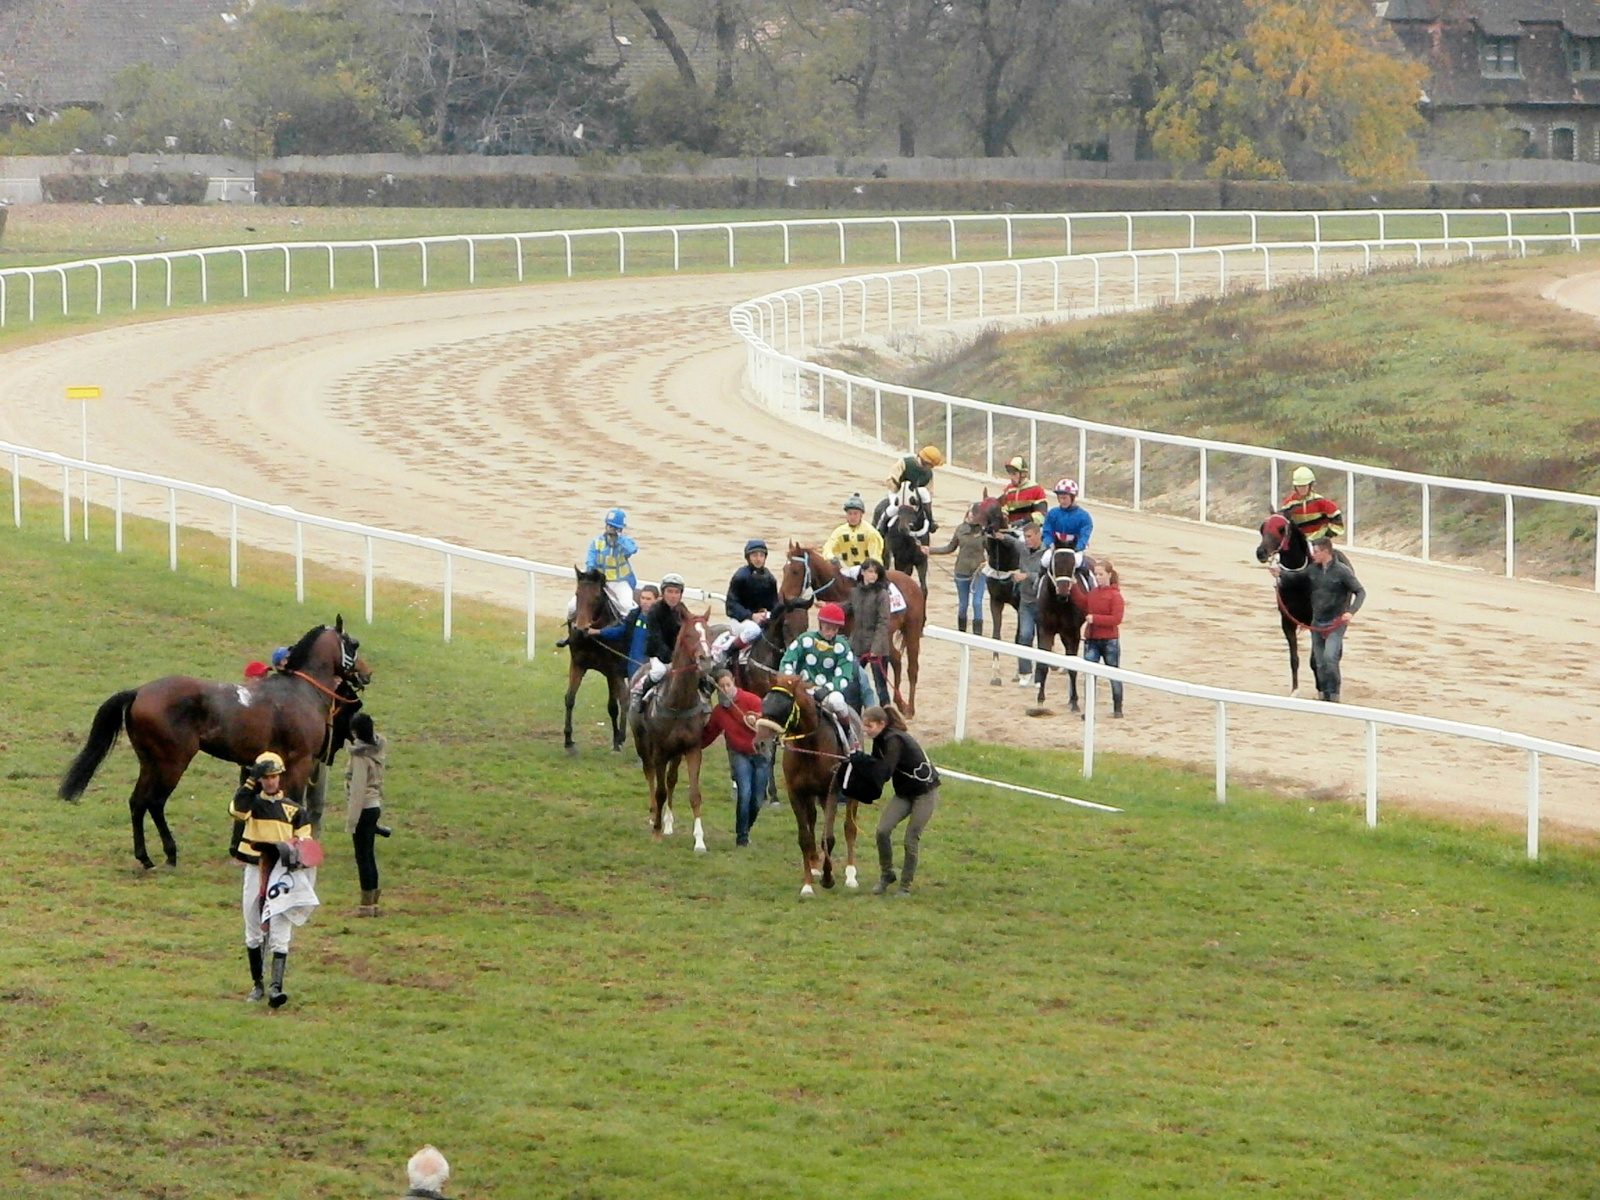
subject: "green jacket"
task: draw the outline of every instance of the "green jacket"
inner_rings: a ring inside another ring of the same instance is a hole
[[[857,664],[848,639],[841,633],[831,640],[826,640],[816,631],[807,631],[797,637],[786,651],[779,665],[779,673],[798,675],[810,685],[841,693],[856,678]]]

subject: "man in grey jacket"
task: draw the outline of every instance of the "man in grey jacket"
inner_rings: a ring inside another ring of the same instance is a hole
[[[1319,699],[1339,703],[1341,686],[1340,664],[1345,631],[1352,617],[1362,606],[1367,595],[1349,563],[1336,558],[1331,540],[1323,537],[1311,543],[1312,562],[1309,567],[1312,610],[1311,652],[1313,665],[1319,684]]]

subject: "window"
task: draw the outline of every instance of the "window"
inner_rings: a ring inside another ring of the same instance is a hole
[[[1516,77],[1520,75],[1517,58],[1517,38],[1485,38],[1482,43],[1481,58],[1483,75],[1487,77]]]
[[[1600,75],[1600,38],[1578,37],[1568,36],[1565,43],[1570,74],[1576,76]]]
[[[1569,127],[1554,127],[1551,132],[1551,158],[1557,160],[1572,161],[1576,159],[1576,133],[1574,129]]]

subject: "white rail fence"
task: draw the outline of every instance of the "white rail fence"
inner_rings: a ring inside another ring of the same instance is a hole
[[[0,441],[0,456],[10,456],[13,524],[20,529],[23,517],[21,464],[25,461],[61,471],[63,539],[73,541],[73,474],[83,477],[84,534],[89,529],[87,479],[91,475],[112,480],[114,548],[123,552],[124,488],[129,483],[166,492],[169,569],[179,569],[178,499],[224,507],[229,515],[230,584],[238,587],[240,512],[250,512],[285,522],[293,529],[296,600],[306,602],[304,532],[307,528],[342,534],[362,541],[364,568],[364,620],[374,624],[374,544],[385,543],[440,555],[444,641],[451,641],[455,562],[479,563],[522,575],[526,580],[526,656],[531,659],[535,651],[538,576],[571,582],[572,569],[360,523],[319,516],[255,500],[220,489],[86,461]],[[1545,756],[1600,767],[1599,751],[1490,727],[1354,705],[1331,705],[1184,682],[1106,666],[1046,651],[1026,649],[1028,659],[1176,696],[1215,703],[1215,777],[1217,802],[1227,802],[1229,705],[1365,723],[1366,731],[1365,789],[1367,825],[1376,828],[1378,817],[1380,728],[1395,728],[1442,735],[1524,751],[1527,755],[1527,852],[1530,859],[1538,859],[1540,824],[1540,760]],[[1015,644],[929,626],[925,638],[960,648],[954,729],[957,740],[966,738],[973,650],[1010,656],[1020,651]],[[1096,687],[1084,689],[1082,776],[1092,778],[1095,763]],[[693,599],[721,597],[705,589],[687,589]]]
[[[422,289],[437,275],[440,251],[454,251],[453,270],[464,256],[468,285],[479,284],[481,254],[502,250],[517,282],[526,280],[530,254],[549,247],[572,278],[584,252],[613,254],[617,274],[627,273],[630,253],[660,253],[664,269],[668,243],[672,270],[735,267],[751,257],[781,254],[782,265],[792,265],[798,248],[813,265],[822,265],[820,246],[837,247],[837,264],[848,265],[853,237],[859,257],[887,257],[891,238],[893,262],[903,263],[908,240],[919,235],[927,248],[936,233],[941,254],[947,239],[950,262],[963,260],[962,236],[985,247],[1003,234],[1006,258],[1013,258],[1018,239],[1059,239],[1064,254],[1115,239],[1125,252],[1151,245],[1194,249],[1209,242],[1240,242],[1255,245],[1304,240],[1329,245],[1361,237],[1383,241],[1399,235],[1457,240],[1465,236],[1544,236],[1575,240],[1600,230],[1600,208],[1522,210],[1331,210],[1322,212],[1216,211],[898,216],[814,218],[347,240],[267,242],[110,256],[0,270],[0,329],[7,325],[14,295],[30,324],[40,319],[41,302],[63,318],[74,314],[74,288],[82,292],[77,302],[102,315],[110,304],[138,312],[141,302],[141,271],[160,280],[153,304],[212,303],[218,272],[228,269],[227,297],[249,298],[282,278],[282,295],[292,294],[296,278],[326,277],[328,292],[338,289],[340,276],[383,288],[385,264],[392,274],[419,268]]]
[[[1517,502],[1547,502],[1588,509],[1597,521],[1593,586],[1600,591],[1600,496],[1428,474],[1244,444],[1138,429],[981,401],[861,376],[807,359],[806,348],[926,326],[1002,320],[1058,320],[1135,310],[1243,286],[1269,288],[1292,279],[1371,270],[1388,263],[1411,264],[1600,244],[1600,232],[1559,234],[1261,243],[1111,252],[878,272],[777,291],[739,305],[729,314],[732,327],[747,345],[747,377],[757,398],[772,411],[838,436],[912,450],[922,443],[942,444],[948,461],[993,477],[997,461],[1024,451],[1031,465],[1041,464],[1041,430],[1054,457],[1049,475],[1073,473],[1087,497],[1103,475],[1130,476],[1132,509],[1147,507],[1147,448],[1168,447],[1191,453],[1194,471],[1183,482],[1187,514],[1213,524],[1219,466],[1266,465],[1248,480],[1242,494],[1253,499],[1246,511],[1263,515],[1280,501],[1280,463],[1306,463],[1343,477],[1347,544],[1357,545],[1365,504],[1382,505],[1386,517],[1414,502],[1417,537],[1409,539],[1406,556],[1434,562],[1435,510],[1441,498],[1460,504],[1462,496],[1497,497],[1503,514],[1503,571],[1508,578],[1517,575]],[[1380,483],[1406,488],[1404,497],[1377,490]],[[1225,483],[1237,505],[1241,489],[1230,479]]]

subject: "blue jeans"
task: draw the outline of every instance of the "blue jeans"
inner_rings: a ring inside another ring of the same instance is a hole
[[[1014,641],[1020,646],[1031,647],[1034,643],[1036,627],[1037,609],[1035,604],[1020,604],[1018,608],[1018,631]],[[1033,671],[1033,662],[1018,656],[1018,675],[1030,675]]]
[[[966,576],[957,574],[955,578],[958,606],[958,619],[968,616],[969,604],[972,618],[981,622],[983,615],[983,606],[986,589],[987,577],[981,574]]]
[[[1311,632],[1311,655],[1318,679],[1320,695],[1337,699],[1340,693],[1342,682],[1340,663],[1342,656],[1342,645],[1346,627],[1341,626],[1326,633]]]
[[[736,843],[747,844],[750,830],[756,820],[767,793],[771,764],[764,754],[745,755],[730,748],[728,752],[731,771],[736,787]]]
[[[1083,659],[1088,662],[1101,663],[1111,667],[1120,667],[1120,639],[1091,639],[1084,640],[1082,652]],[[1112,680],[1110,684],[1114,709],[1120,712],[1123,702],[1124,685],[1119,681]],[[1092,687],[1095,682],[1091,679],[1088,685]]]

